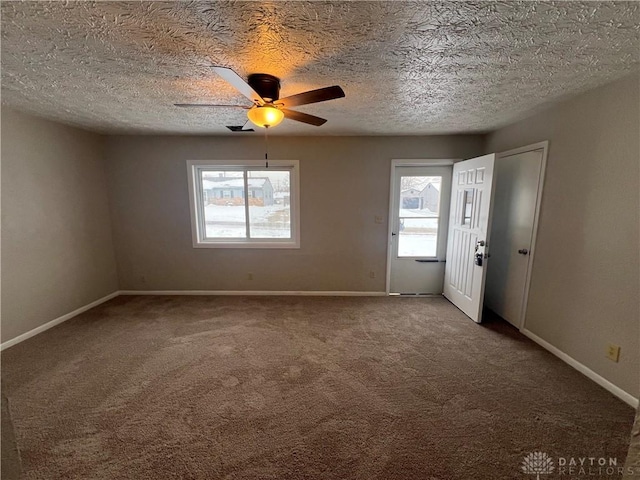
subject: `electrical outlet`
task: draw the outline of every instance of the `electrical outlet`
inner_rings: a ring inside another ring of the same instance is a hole
[[[374,218],[375,223],[378,224],[382,224],[383,222],[383,217],[381,216],[376,215]]]
[[[376,276],[374,271],[370,271],[369,273],[369,277],[372,279],[376,278],[374,277]]]
[[[254,276],[253,273],[247,273],[247,280],[253,280]]]
[[[606,357],[616,363],[619,361],[620,351],[620,346],[613,344],[609,343],[607,346]]]

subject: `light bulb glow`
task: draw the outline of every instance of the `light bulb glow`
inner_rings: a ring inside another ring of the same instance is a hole
[[[257,126],[262,128],[269,127],[273,127],[279,124],[284,118],[283,112],[276,108],[270,105],[265,105],[261,106],[252,107],[248,112],[248,119]]]

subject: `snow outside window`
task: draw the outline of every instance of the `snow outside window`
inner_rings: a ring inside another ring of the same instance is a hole
[[[262,161],[188,161],[189,182],[193,243],[194,248],[299,248],[299,185],[298,161],[270,161],[268,166]]]
[[[398,257],[437,257],[438,228],[440,216],[440,193],[442,189],[442,176],[402,176],[400,185],[401,193],[399,209],[399,224]]]

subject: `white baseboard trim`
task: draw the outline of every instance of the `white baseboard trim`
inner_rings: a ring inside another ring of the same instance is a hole
[[[127,290],[122,290],[118,293],[122,295],[191,295],[214,296],[239,296],[243,295],[250,296],[364,296],[368,297],[377,296],[387,296],[386,292],[345,291],[229,291],[225,290],[221,291],[201,290],[153,290],[149,291]]]
[[[0,344],[0,352],[10,347],[28,339],[70,319],[84,312],[101,304],[118,296],[120,292],[116,291],[108,295],[57,318],[46,323],[29,331]]]
[[[570,356],[528,330],[522,328],[521,333],[559,358],[602,387],[620,399],[634,408],[638,408],[639,403],[639,399],[634,397],[630,394],[598,374]]]

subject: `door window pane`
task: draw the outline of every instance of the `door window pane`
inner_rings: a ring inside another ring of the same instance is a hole
[[[462,214],[461,224],[465,226],[471,226],[472,212],[473,207],[474,189],[464,189],[463,205],[463,209]]]
[[[204,215],[205,238],[246,238],[246,224],[244,194],[244,172],[238,171],[203,170],[201,174],[201,181]]]
[[[398,257],[437,257],[437,243],[440,206],[440,195],[442,183],[442,176],[402,176],[400,181],[399,218],[398,253]]]
[[[403,257],[435,257],[437,254],[437,242],[438,222],[438,218],[405,218],[400,220],[400,230],[398,238],[398,256]]]
[[[290,171],[264,170],[252,170],[247,172],[249,192],[249,225],[251,238],[288,238],[292,237],[290,216],[291,212],[290,198],[291,194],[290,183]]]
[[[402,176],[400,180],[400,190],[399,217],[413,216],[438,217],[440,208],[440,196],[442,177],[438,176]]]

